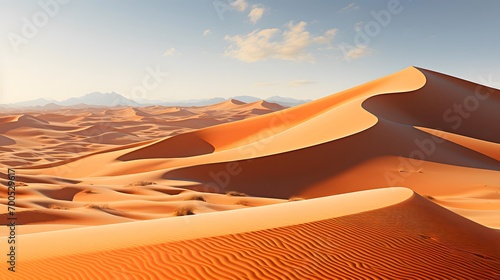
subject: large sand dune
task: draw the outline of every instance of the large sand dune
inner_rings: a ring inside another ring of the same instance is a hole
[[[493,230],[483,227],[438,206],[407,189],[394,188],[382,190],[376,190],[242,210],[106,226],[48,232],[37,234],[23,235],[18,241],[24,245],[19,254],[26,254],[22,264],[31,269],[19,273],[17,279],[33,279],[37,277],[45,279],[342,279],[420,279],[428,277],[450,279],[494,279],[499,276],[500,260],[498,233]],[[360,206],[359,201],[368,201]],[[65,241],[56,243],[46,241]]]
[[[399,72],[300,106],[288,108],[262,101],[249,103],[233,100],[205,107],[87,108],[69,110],[5,112],[0,115],[0,163],[6,168],[0,169],[2,220],[7,218],[6,167],[15,167],[18,176],[17,199],[19,232],[19,279],[105,279],[500,279],[500,113],[500,91],[432,71],[410,67]]]

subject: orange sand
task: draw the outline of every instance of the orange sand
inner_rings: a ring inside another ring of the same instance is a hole
[[[416,279],[429,278],[458,279],[500,279],[500,117],[500,91],[424,69],[410,67],[397,73],[301,106],[285,109],[279,105],[261,101],[248,104],[235,100],[204,107],[86,108],[66,110],[18,112],[8,111],[0,114],[0,191],[3,221],[7,216],[6,167],[15,167],[18,177],[17,197],[19,257],[17,279]],[[175,218],[175,211],[188,207],[195,215]],[[1,231],[0,248],[6,249],[6,231]],[[1,279],[12,275],[5,269],[0,271]],[[287,202],[294,195],[308,200]]]

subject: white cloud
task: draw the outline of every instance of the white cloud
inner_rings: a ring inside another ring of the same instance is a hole
[[[263,6],[259,5],[253,5],[251,10],[248,16],[251,22],[255,24],[263,15],[265,11],[265,9]]]
[[[171,48],[166,50],[163,54],[163,56],[170,57],[168,56],[173,56],[178,54],[178,52],[175,48],[171,47]]]
[[[212,33],[210,29],[205,29],[202,34],[204,35],[202,36],[207,36],[211,34]]]
[[[371,53],[371,50],[365,45],[358,45],[355,47],[351,48],[348,50],[344,52],[344,59],[348,60],[360,58],[367,55]]]
[[[348,5],[340,9],[341,12],[348,11],[348,10],[352,10],[359,9],[359,6],[354,2],[352,3],[351,3]]]
[[[234,0],[230,5],[235,9],[240,12],[242,12],[246,10],[248,6],[247,2],[244,0]]]
[[[289,83],[289,86],[296,87],[300,86],[309,85],[316,83],[316,81],[308,80],[294,80]]]
[[[287,30],[282,32],[277,28],[271,28],[260,30],[255,30],[250,33],[245,35],[225,36],[225,40],[232,42],[225,51],[225,55],[238,59],[245,62],[252,62],[270,59],[305,61],[313,62],[314,58],[312,54],[307,52],[306,48],[313,44],[326,44],[332,40],[337,30],[331,29],[321,36],[312,36],[306,29],[307,22],[302,21],[296,24],[292,22],[288,23]]]
[[[327,31],[326,31],[324,35],[320,36],[318,36],[313,39],[315,43],[320,44],[327,44],[331,42],[334,38],[337,33],[338,30],[336,29],[331,29]]]

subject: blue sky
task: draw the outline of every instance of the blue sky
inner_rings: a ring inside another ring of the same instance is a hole
[[[177,100],[248,95],[264,98],[276,95],[305,99],[316,99],[414,65],[500,88],[500,1],[489,0],[479,1],[452,0],[444,1],[387,0],[381,1],[322,1],[186,0],[156,1],[110,0],[1,0],[0,8],[0,104],[44,97],[59,100],[96,91],[107,92],[114,91],[133,99]]]

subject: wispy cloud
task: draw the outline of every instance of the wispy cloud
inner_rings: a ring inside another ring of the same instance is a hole
[[[251,22],[255,24],[259,19],[261,19],[265,11],[265,10],[264,6],[260,5],[253,5],[251,10],[248,15],[249,18]]]
[[[359,9],[359,6],[354,2],[352,3],[351,3],[344,7],[340,9],[341,12],[345,12],[346,11]]]
[[[210,29],[205,29],[202,34],[203,36],[207,36],[211,34],[212,33]]]
[[[351,48],[348,50],[344,52],[344,59],[349,60],[353,59],[357,59],[370,54],[371,53],[371,49],[367,47],[369,46],[363,45],[358,45],[355,47]]]
[[[168,49],[163,53],[163,56],[170,57],[168,56],[173,56],[179,54],[179,52],[174,48],[172,47]]]
[[[244,0],[236,0],[230,4],[233,8],[240,12],[242,12],[246,10],[248,6],[248,3]]]
[[[225,51],[225,55],[238,59],[245,62],[252,62],[270,59],[302,61],[314,62],[314,56],[305,49],[312,44],[326,44],[333,40],[336,31],[332,29],[319,36],[312,36],[306,29],[307,22],[302,21],[296,24],[290,21],[287,25],[287,30],[283,31],[277,28],[271,28],[260,30],[255,30],[245,35],[225,36],[225,39],[231,43]]]
[[[294,80],[289,83],[289,86],[295,87],[309,85],[316,83],[316,81],[310,80]]]
[[[337,29],[330,29],[324,33],[324,35],[317,36],[313,38],[314,43],[321,44],[327,44],[333,41],[334,38],[338,31]]]

